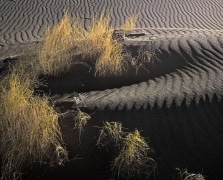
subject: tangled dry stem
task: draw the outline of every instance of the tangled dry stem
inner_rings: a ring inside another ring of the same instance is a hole
[[[156,163],[155,162],[150,156],[152,151],[148,144],[147,144],[145,140],[140,134],[138,130],[135,130],[133,133],[129,133],[124,139],[122,148],[119,155],[118,155],[112,163],[112,168],[113,172],[117,173],[118,177],[121,175],[122,176],[128,179],[128,178],[137,176],[139,177],[145,174],[146,178],[149,178],[150,174],[155,171],[156,167]]]
[[[114,30],[110,25],[110,18],[105,17],[103,12],[99,18],[100,19],[93,19],[90,27],[88,31],[84,29],[79,19],[72,19],[66,14],[60,22],[56,26],[52,28],[48,28],[45,34],[45,38],[43,44],[39,47],[38,56],[42,71],[46,74],[57,76],[69,70],[73,63],[84,63],[75,58],[75,55],[80,54],[85,58],[85,57],[89,58],[93,60],[95,64],[95,75],[104,76],[113,74],[116,75],[122,73],[125,69],[126,64],[124,60],[130,56],[123,51],[122,43],[112,38],[113,30]],[[128,18],[123,26],[126,30],[127,28],[131,29],[135,27],[136,17]]]
[[[58,122],[58,114],[54,111],[53,107],[49,105],[49,99],[46,97],[34,96],[34,88],[36,85],[36,78],[28,72],[26,71],[25,64],[20,64],[15,66],[12,70],[0,83],[0,112],[1,116],[0,121],[0,146],[1,166],[1,179],[15,179],[19,178],[23,168],[26,163],[31,163],[38,162],[42,163],[46,161],[51,163],[56,162],[60,165],[67,157],[67,152],[61,143],[63,143],[62,136]]]
[[[178,168],[175,169],[177,170],[179,174],[179,178],[177,179],[182,180],[205,180],[205,179],[203,175],[199,173],[189,173],[187,170],[187,169],[182,170]]]
[[[55,26],[52,29],[48,28],[45,33],[45,38],[43,43],[44,44],[39,47],[38,57],[39,61],[42,71],[43,74],[48,74],[52,75],[57,76],[62,73],[67,71],[70,67],[72,62],[71,61],[71,54],[68,52],[73,48],[74,44],[74,38],[72,24],[70,17],[66,14],[65,15],[61,21]]]
[[[111,168],[112,172],[119,177],[126,178],[128,179],[134,177],[142,177],[143,174],[145,178],[149,178],[150,174],[155,171],[156,167],[156,163],[150,156],[152,152],[151,148],[149,146],[145,140],[140,134],[138,130],[136,130],[132,133],[127,133],[123,132],[122,123],[118,122],[105,122],[103,127],[100,131],[99,137],[97,141],[97,145],[100,146],[105,147],[111,143],[114,143],[120,150],[119,155],[112,161]]]
[[[103,127],[100,131],[100,133],[99,137],[97,141],[97,145],[100,146],[104,147],[104,146],[108,145],[111,141],[115,143],[116,146],[118,146],[122,140],[124,133],[122,129],[122,123],[118,122],[105,122]]]
[[[75,126],[74,129],[78,129],[79,133],[79,141],[80,139],[81,133],[83,132],[84,128],[87,124],[87,123],[91,118],[92,117],[88,114],[84,112],[79,109],[78,108],[76,116],[74,118],[75,122]]]

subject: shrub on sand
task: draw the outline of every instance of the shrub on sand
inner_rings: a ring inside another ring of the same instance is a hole
[[[44,74],[48,74],[52,75],[57,76],[62,73],[67,71],[71,65],[71,56],[70,51],[73,47],[74,40],[73,39],[73,35],[72,22],[70,17],[66,14],[65,14],[62,20],[55,26],[52,29],[48,28],[45,33],[45,36],[44,41],[40,49],[38,54],[40,66]]]
[[[120,29],[127,30],[131,30],[135,28],[136,28],[136,24],[138,17],[137,15],[133,15],[133,16],[128,17],[125,21],[123,25],[122,25]]]
[[[110,19],[105,17],[103,13],[102,14],[98,20],[93,19],[92,25],[86,36],[85,40],[84,47],[86,47],[84,54],[96,59],[95,66],[95,74],[101,76],[112,74],[116,75],[121,73],[124,69],[124,60],[126,55],[123,52],[122,44],[116,40],[112,38],[113,31],[114,29],[110,27],[109,22],[110,24]]]
[[[103,127],[100,131],[100,133],[99,137],[97,141],[97,145],[100,146],[104,146],[108,145],[111,141],[115,143],[116,146],[118,146],[122,140],[124,133],[122,130],[122,123],[118,122],[105,122]]]
[[[112,163],[112,170],[117,173],[118,176],[122,175],[124,177],[128,178],[136,176],[140,176],[143,174],[147,176],[147,179],[151,173],[155,170],[156,166],[156,164],[154,160],[150,157],[149,156],[151,152],[151,149],[144,139],[140,134],[138,130],[136,130],[132,133],[129,133],[124,140],[123,144],[124,144],[119,154]]]
[[[177,179],[182,180],[205,180],[204,176],[202,174],[196,173],[189,173],[187,170],[187,169],[182,170],[178,168],[175,169],[179,172],[179,178]]]
[[[121,74],[125,68],[125,64],[124,59],[125,59],[123,54],[122,45],[118,42],[117,41],[112,39],[111,36],[112,36],[110,33],[106,39],[104,39],[104,43],[103,46],[105,47],[102,52],[98,59],[97,58],[95,66],[96,72],[95,70],[96,75],[102,76],[114,74],[115,75]]]
[[[100,131],[100,134],[96,144],[99,146],[105,146],[105,147],[111,143],[116,143],[114,144],[118,147],[120,151],[117,157],[112,161],[112,165],[111,168],[114,174],[116,174],[119,178],[120,174],[123,178],[129,178],[144,175],[148,178],[150,174],[154,171],[155,171],[156,165],[155,161],[150,157],[149,157],[152,151],[151,149],[145,140],[140,134],[138,130],[136,130],[132,133],[127,133],[123,132],[123,130],[122,123],[116,122],[106,122],[103,127]]]
[[[39,53],[39,59],[40,63],[43,73],[52,75],[57,76],[62,73],[68,70],[72,63],[83,63],[73,59],[75,54],[81,54],[85,57],[88,57],[95,61],[95,74],[98,75],[103,76],[111,74],[120,74],[125,68],[124,59],[129,56],[123,52],[123,48],[121,43],[111,37],[114,29],[110,26],[110,19],[105,17],[103,12],[99,18],[100,19],[93,19],[92,23],[88,31],[83,28],[80,21],[76,19],[72,19],[66,14],[62,19],[56,26],[51,29],[48,28],[45,34],[45,38],[43,44],[40,48]],[[127,28],[134,28],[135,18],[128,18],[124,27]]]
[[[16,69],[6,76],[0,85],[0,112],[1,116],[0,121],[0,142],[1,170],[2,175],[1,179],[14,179],[18,178],[22,169],[26,163],[41,162],[50,160],[55,161],[60,164],[64,161],[67,155],[66,151],[62,146],[62,137],[58,121],[58,114],[54,111],[53,107],[49,106],[49,102],[47,97],[39,97],[33,95],[34,91],[32,87],[34,83],[23,69]],[[51,158],[53,154],[55,158]]]
[[[80,137],[80,136],[83,130],[84,126],[86,126],[87,122],[91,119],[91,116],[88,114],[84,112],[79,109],[78,108],[76,116],[74,117],[75,121],[75,127],[73,128],[78,129],[79,133],[79,139]]]

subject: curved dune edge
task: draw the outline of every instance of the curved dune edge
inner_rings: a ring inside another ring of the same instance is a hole
[[[64,1],[63,0],[57,1],[52,0],[48,1],[41,0],[33,2],[28,0],[16,1],[0,0],[0,60],[16,54],[18,53],[13,51],[21,47],[19,46],[29,43],[42,40],[46,26],[52,26],[58,23],[66,11],[73,17],[76,17],[80,19],[86,29],[88,28],[91,21],[94,17],[98,17],[103,10],[106,14],[111,16],[111,25],[116,28],[123,24],[125,19],[132,15],[138,15],[137,28],[167,28],[174,29],[176,28],[197,30],[201,29],[212,30],[223,30],[222,17],[222,7],[221,0],[217,0],[207,1],[203,0],[197,1],[190,0],[186,2],[175,0],[171,1],[153,0],[148,1],[144,0],[134,1],[136,0],[116,0],[114,1],[106,0],[102,3],[98,1],[91,2],[91,1],[74,0]]]
[[[151,144],[155,152],[155,159],[158,163],[158,168],[159,174],[157,179],[173,179],[174,168],[178,165],[202,172],[210,179],[222,179],[222,150],[223,144],[221,140],[223,125],[222,121],[223,105],[223,90],[222,86],[223,82],[223,40],[221,34],[211,33],[208,35],[199,32],[195,33],[191,32],[183,33],[179,31],[173,31],[153,30],[143,29],[146,35],[135,38],[126,38],[124,42],[128,45],[132,45],[137,47],[144,46],[148,49],[151,45],[151,37],[158,37],[152,44],[155,49],[170,56],[158,56],[160,64],[167,62],[169,69],[171,64],[172,58],[176,55],[176,61],[183,63],[177,68],[173,69],[168,73],[159,74],[154,77],[140,83],[111,89],[107,89],[100,91],[94,91],[69,94],[62,96],[54,100],[60,107],[60,103],[72,103],[72,108],[79,107],[89,111],[93,114],[93,121],[88,127],[96,126],[106,119],[108,121],[118,121],[122,122],[130,129],[138,128],[142,130],[145,137],[149,137]],[[155,62],[154,68],[158,70],[158,66]],[[75,98],[81,100],[76,104]],[[78,176],[85,177],[81,172]],[[141,32],[142,28],[137,30]],[[167,34],[169,36],[161,36]],[[85,147],[89,147],[86,143]],[[89,136],[87,134],[84,138]]]
[[[46,179],[67,179],[71,177],[91,179],[93,174],[100,179],[104,178],[101,172],[108,171],[104,166],[108,154],[101,155],[95,148],[95,139],[98,129],[90,130],[105,120],[112,121],[122,121],[129,128],[138,128],[143,130],[144,137],[150,137],[151,145],[155,151],[156,160],[158,160],[161,175],[160,179],[171,179],[172,174],[169,170],[179,164],[185,167],[189,166],[194,169],[208,173],[208,178],[222,177],[222,150],[223,145],[222,141],[223,91],[223,45],[221,15],[222,4],[220,0],[195,2],[191,0],[187,3],[177,0],[170,1],[153,0],[149,2],[145,0],[134,1],[118,0],[114,2],[107,0],[102,3],[79,0],[57,1],[36,1],[31,5],[28,0],[18,1],[0,1],[0,28],[5,27],[0,32],[0,48],[0,57],[4,58],[20,54],[24,46],[31,42],[40,41],[46,26],[56,24],[63,15],[64,9],[69,8],[71,15],[80,17],[86,29],[89,25],[91,17],[99,15],[104,7],[111,11],[112,24],[118,27],[126,17],[141,10],[137,27],[145,32],[145,36],[126,39],[126,45],[151,47],[151,41],[154,48],[170,56],[159,59],[160,63],[165,61],[171,62],[171,55],[175,54],[177,58],[183,64],[167,73],[157,74],[140,83],[102,91],[80,92],[82,98],[79,104],[74,104],[73,100],[77,93],[71,94],[54,99],[55,103],[71,102],[77,107],[83,107],[93,113],[93,119],[87,127],[82,137],[83,141],[80,147],[78,136],[73,130],[73,121],[65,118],[61,123],[63,134],[71,152],[71,156],[76,158],[77,153],[82,159],[73,160],[65,166],[53,169],[34,169],[28,167],[28,176],[41,176]]]
[[[140,46],[144,46],[146,49],[152,47],[159,52],[157,56],[159,63],[156,63],[152,68],[156,73],[156,67],[160,74],[152,75],[153,72],[149,72],[152,78],[148,78],[148,80],[135,84],[118,88],[104,90],[104,91],[81,92],[84,98],[77,106],[103,110],[107,108],[115,110],[116,109],[120,110],[125,109],[129,110],[134,109],[144,109],[151,108],[156,105],[160,107],[165,106],[169,107],[174,103],[179,106],[185,101],[188,105],[195,100],[197,104],[201,100],[209,99],[211,101],[215,95],[221,99],[223,94],[223,86],[222,88],[223,80],[223,49],[221,48],[223,45],[223,39],[221,35],[219,36],[215,34],[207,36],[206,35],[193,33],[194,34],[176,36],[172,34],[168,36],[162,36],[162,33],[156,36],[158,39],[151,43],[151,33],[149,33],[148,38],[146,35],[142,37],[130,39],[126,38],[125,43],[129,45]],[[55,102],[70,102],[77,94],[75,91],[74,94],[70,94],[66,96],[62,96],[55,100]],[[182,63],[175,69],[171,69],[171,62],[173,63],[171,54],[176,54],[176,60]],[[158,67],[163,64],[161,63],[166,63],[169,68],[169,74]],[[158,55],[163,53],[170,54],[170,57]]]

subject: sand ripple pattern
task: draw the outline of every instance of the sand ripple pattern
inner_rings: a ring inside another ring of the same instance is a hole
[[[161,38],[154,42],[153,41],[155,48],[162,52],[166,52],[170,54],[177,54],[179,59],[183,64],[182,66],[166,74],[156,76],[156,77],[140,83],[113,89],[109,89],[102,91],[92,91],[84,94],[80,106],[84,106],[89,108],[102,110],[106,109],[119,110],[146,109],[150,109],[157,105],[159,108],[166,107],[170,107],[174,104],[180,107],[183,102],[188,106],[195,101],[196,105],[203,101],[212,101],[213,97],[217,97],[220,101],[223,95],[223,37],[215,34],[207,36],[202,33],[200,34],[191,34],[172,37],[171,32],[166,32],[167,36],[156,36]],[[67,98],[61,97],[62,99],[56,101],[62,101],[72,99],[74,95],[70,94]],[[160,62],[169,60],[164,58],[159,60]],[[149,46],[151,44],[145,41],[144,44]],[[136,43],[142,43],[142,41],[133,41]],[[152,31],[150,30],[150,36]]]
[[[46,26],[52,26],[58,23],[66,11],[74,17],[80,18],[86,29],[89,25],[93,17],[98,17],[102,11],[111,16],[111,24],[115,27],[119,27],[124,21],[128,17],[132,15],[138,15],[137,28],[173,28],[198,29],[219,30],[223,29],[223,4],[221,0],[210,0],[212,1],[201,0],[197,1],[191,0],[184,1],[184,0],[133,0],[102,0],[75,0],[37,0],[33,1],[27,0],[14,1],[8,0],[0,0],[0,60],[11,55],[19,54],[19,53],[23,47],[22,45],[42,40]]]

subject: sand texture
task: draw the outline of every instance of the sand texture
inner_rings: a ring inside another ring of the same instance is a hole
[[[143,47],[145,51],[155,51],[156,56],[152,61],[144,66],[148,71],[139,70],[138,75],[128,70],[122,77],[102,78],[90,79],[82,77],[79,87],[71,75],[67,77],[67,82],[62,78],[57,81],[49,82],[53,89],[61,95],[54,99],[57,106],[70,105],[67,109],[77,107],[89,110],[93,117],[88,130],[89,132],[91,127],[102,126],[102,121],[118,121],[122,123],[131,130],[136,128],[141,129],[144,136],[149,138],[151,145],[154,149],[156,162],[158,163],[158,174],[154,179],[168,179],[172,180],[175,173],[175,167],[186,167],[198,172],[202,172],[210,179],[222,179],[223,175],[222,171],[223,163],[222,149],[223,147],[222,139],[223,125],[222,121],[223,109],[223,39],[220,30],[201,30],[160,28],[140,29],[134,30],[133,34],[137,32],[144,35],[137,37],[126,34],[124,38],[124,43],[130,49],[135,49]],[[94,137],[88,142],[93,142],[98,133],[92,135],[87,132],[83,136],[84,141],[90,136]],[[67,142],[69,142],[68,128],[64,128],[64,132],[67,136]],[[80,177],[90,178],[83,173],[80,173]],[[70,93],[69,85],[76,92]],[[90,147],[87,143],[81,147]],[[88,155],[83,155],[86,159],[90,159]],[[109,153],[101,159],[106,159]],[[91,172],[84,168],[90,175]],[[90,84],[88,81],[95,82]],[[89,153],[93,151],[89,149]]]
[[[203,173],[210,179],[222,179],[223,175],[223,140],[223,28],[223,0],[0,0],[0,60],[19,55],[27,45],[43,40],[44,32],[46,28],[57,24],[66,12],[72,16],[80,19],[87,30],[94,17],[98,18],[103,11],[111,17],[111,25],[115,28],[121,26],[126,19],[133,15],[138,15],[135,31],[144,35],[137,36],[126,34],[123,42],[126,48],[134,53],[142,47],[147,51],[155,53],[152,61],[139,69],[138,75],[130,68],[122,76],[114,77],[96,77],[86,69],[77,65],[71,71],[57,78],[48,77],[47,81],[48,85],[44,91],[50,92],[52,100],[57,108],[61,108],[61,112],[68,110],[73,110],[78,107],[92,115],[92,119],[85,128],[80,139],[77,131],[74,130],[74,120],[69,117],[61,118],[60,123],[63,135],[71,160],[64,166],[52,168],[45,166],[39,167],[39,165],[27,168],[24,174],[25,179],[111,179],[110,163],[114,158],[115,147],[110,151],[98,149],[95,145],[99,130],[105,121],[120,121],[130,132],[136,128],[140,130],[143,136],[148,138],[154,151],[154,157],[158,168],[154,179],[173,179],[176,167],[187,168],[191,171]]]
[[[33,1],[27,0],[23,0],[19,1],[15,0],[0,0],[0,60],[10,56],[16,55],[21,53],[22,45],[42,40],[44,32],[47,26],[52,26],[58,23],[66,11],[73,17],[80,18],[85,28],[87,29],[93,18],[99,16],[102,11],[111,16],[111,25],[116,28],[123,24],[125,19],[132,15],[138,15],[137,28],[169,28],[177,32],[177,31],[181,29],[186,31],[188,29],[198,31],[207,31],[217,30],[221,31],[223,29],[222,16],[223,5],[221,0],[213,0],[209,1],[203,0],[196,1],[190,0],[186,1],[178,0],[173,0],[169,1],[165,0],[114,0],[103,0],[103,2],[96,0],[46,0],[37,0]]]
[[[152,47],[156,54],[156,56],[153,61],[145,66],[149,73],[145,79],[141,79],[141,81],[132,83],[129,77],[128,79],[129,83],[122,87],[114,86],[117,88],[106,87],[106,82],[101,82],[106,90],[104,91],[91,91],[86,93],[82,92],[83,96],[79,106],[104,110],[105,109],[121,110],[125,109],[129,110],[134,109],[142,109],[153,108],[154,104],[160,107],[165,106],[170,107],[174,103],[179,106],[184,102],[189,106],[194,99],[197,104],[202,100],[212,100],[215,95],[221,99],[223,92],[223,60],[223,36],[217,31],[204,31],[178,30],[176,33],[174,30],[158,29],[154,30],[140,29],[141,33],[143,31],[145,35],[140,37],[128,38],[125,39],[125,44],[144,47],[144,50],[150,51]],[[72,100],[76,92],[66,97],[66,101]],[[63,96],[56,100],[59,101],[65,101]],[[151,41],[151,37],[155,37],[155,41]],[[60,89],[67,89],[61,86]],[[120,77],[117,81],[121,81]],[[72,80],[70,79],[71,87]],[[132,73],[127,73],[128,75]]]

